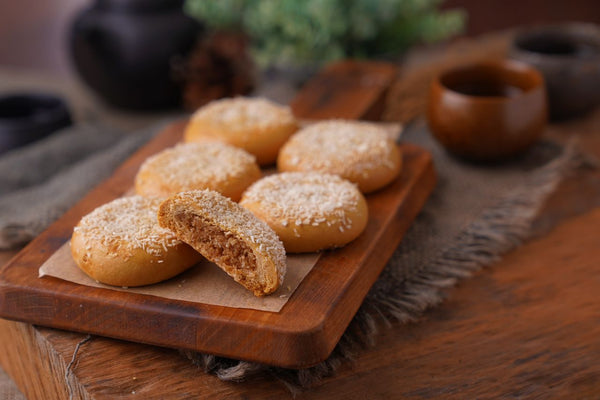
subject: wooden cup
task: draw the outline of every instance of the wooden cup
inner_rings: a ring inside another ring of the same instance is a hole
[[[475,161],[501,161],[524,152],[540,137],[547,123],[547,104],[545,87],[542,75],[535,69],[523,63],[505,60],[468,65],[445,71],[434,79],[431,85],[427,113],[427,117],[430,129],[435,138],[451,153]]]

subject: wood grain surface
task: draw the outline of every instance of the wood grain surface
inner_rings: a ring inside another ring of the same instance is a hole
[[[600,288],[599,266],[600,250],[594,239],[600,236],[600,174],[598,170],[584,168],[570,175],[548,201],[535,222],[537,237],[510,254],[500,262],[481,271],[448,292],[446,301],[415,323],[383,330],[372,348],[358,353],[354,363],[343,365],[335,375],[324,380],[317,386],[299,395],[296,399],[489,399],[508,398],[531,399],[595,399],[600,391],[600,344],[598,295]],[[227,383],[198,369],[172,350],[96,337],[81,346],[68,379],[76,398],[95,399],[134,398],[225,399],[273,399],[292,398],[283,385],[264,374],[241,383]],[[77,345],[86,335],[32,326],[24,323],[0,320],[0,362],[27,396],[34,399],[64,399],[68,393],[64,373]],[[576,121],[550,126],[547,135],[563,142],[576,138],[588,153],[600,157],[600,109],[596,113]]]
[[[50,277],[39,278],[38,268],[69,239],[73,228],[82,216],[97,207],[126,193],[132,186],[138,166],[150,156],[181,141],[185,121],[165,130],[137,152],[104,183],[98,187],[31,243],[0,271],[0,317],[52,327],[180,349],[190,350],[291,368],[305,368],[322,361],[330,354],[369,290],[435,186],[436,178],[431,156],[424,150],[408,143],[398,146],[404,160],[401,175],[388,187],[366,196],[369,209],[369,220],[363,233],[349,244],[339,249],[325,251],[279,313],[180,301],[156,296],[84,286]]]
[[[389,89],[397,76],[397,68],[391,64],[380,62],[367,62],[341,61],[327,66],[318,74],[308,81],[303,88],[292,101],[290,105],[295,115],[307,119],[344,118],[349,119],[380,120],[384,111],[386,96]]]

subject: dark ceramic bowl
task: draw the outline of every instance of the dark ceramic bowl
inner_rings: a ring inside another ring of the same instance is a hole
[[[523,63],[508,60],[472,64],[445,71],[431,83],[427,114],[428,123],[433,136],[450,152],[470,160],[496,162],[515,156],[529,148],[542,134],[547,122],[547,109],[546,96],[543,78],[537,70]]]
[[[67,106],[63,100],[53,95],[40,93],[14,93],[0,96],[0,153],[22,146],[42,138],[58,130],[71,124],[71,117]]]
[[[509,53],[511,58],[525,62],[540,70],[546,81],[549,104],[550,119],[555,120],[563,120],[578,117],[584,115],[592,110],[600,104],[600,27],[590,24],[564,24],[523,29],[514,36]]]

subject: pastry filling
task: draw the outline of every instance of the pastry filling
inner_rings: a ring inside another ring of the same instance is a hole
[[[183,234],[184,241],[188,243],[210,261],[218,265],[238,282],[247,288],[254,291],[262,291],[261,279],[258,275],[257,260],[251,249],[246,243],[229,232],[225,232],[200,216],[190,213],[178,213],[175,219],[176,229]]]

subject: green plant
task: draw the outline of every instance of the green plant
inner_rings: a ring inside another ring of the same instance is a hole
[[[186,0],[185,9],[187,13],[203,22],[209,28],[217,30],[238,30],[249,36],[253,55],[259,65],[294,64],[318,64],[345,57],[367,58],[398,55],[416,42],[433,42],[462,31],[465,15],[461,10],[439,11],[438,7],[442,0]]]

